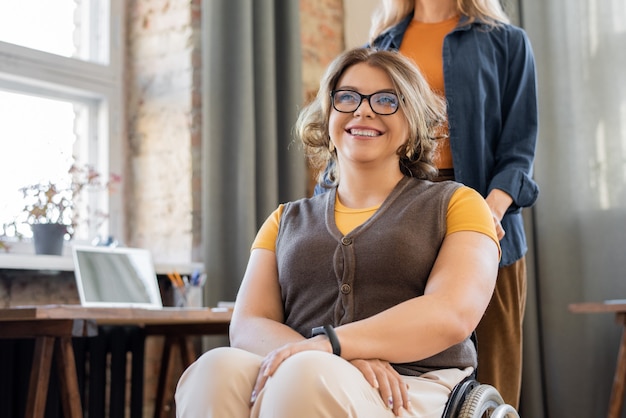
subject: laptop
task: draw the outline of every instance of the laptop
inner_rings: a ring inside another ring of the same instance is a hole
[[[147,249],[120,247],[76,246],[72,247],[76,283],[81,305],[87,307],[136,307],[162,310],[163,306],[155,269],[151,254]]]

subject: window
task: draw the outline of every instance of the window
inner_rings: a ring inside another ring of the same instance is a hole
[[[0,2],[0,139],[2,146],[0,156],[0,225],[11,224],[20,213],[24,202],[19,188],[32,184],[51,181],[62,182],[69,179],[68,171],[73,162],[94,167],[106,179],[110,173],[122,174],[123,96],[123,0],[31,0],[27,2]],[[122,197],[120,192],[109,195],[105,193],[89,202],[98,210],[109,214],[108,220],[100,225],[81,226],[75,231],[74,240],[83,241],[106,235],[121,236],[123,230]],[[9,237],[15,236],[17,232],[26,237],[32,236],[28,224],[17,223],[17,231],[10,227],[3,233]]]

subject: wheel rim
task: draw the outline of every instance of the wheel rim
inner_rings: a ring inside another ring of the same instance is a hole
[[[470,392],[461,409],[459,417],[462,418],[482,418],[491,417],[493,412],[501,405],[505,404],[504,401],[499,393],[494,387],[485,384],[481,384]]]

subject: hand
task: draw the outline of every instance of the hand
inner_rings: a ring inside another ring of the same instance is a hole
[[[250,403],[253,404],[256,400],[257,396],[266,384],[268,378],[274,374],[278,368],[286,359],[299,352],[310,350],[324,351],[332,354],[332,348],[327,337],[321,335],[316,337],[308,339],[295,343],[290,343],[272,351],[264,358],[261,364],[255,385],[252,392]]]
[[[502,240],[506,233],[502,226],[501,222],[497,215],[496,215],[492,213],[492,216],[494,223],[497,235],[498,240]]]
[[[499,241],[505,236],[505,232],[501,224],[501,221],[506,211],[510,206],[513,200],[510,195],[503,191],[498,189],[493,189],[485,199],[487,204],[491,210],[498,239]]]
[[[383,401],[389,408],[393,410],[395,416],[399,416],[401,406],[406,410],[411,410],[408,394],[407,386],[402,379],[401,375],[386,361],[374,359],[356,359],[350,361],[364,376],[371,386],[378,389]]]

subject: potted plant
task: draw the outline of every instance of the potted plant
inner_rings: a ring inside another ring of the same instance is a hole
[[[90,210],[88,204],[82,201],[86,192],[96,192],[111,191],[113,186],[121,181],[119,176],[111,174],[107,180],[103,181],[102,176],[90,165],[82,165],[74,163],[68,171],[70,180],[64,183],[44,182],[30,185],[20,188],[25,203],[22,211],[23,217],[22,221],[31,225],[36,254],[61,255],[65,238],[71,239],[77,227],[80,223],[96,222],[100,223],[107,218],[107,213],[100,211]],[[83,219],[80,215],[80,207],[87,210],[87,216]]]

